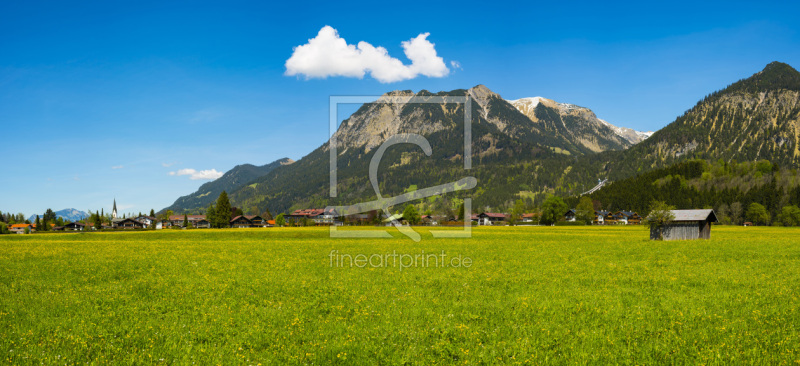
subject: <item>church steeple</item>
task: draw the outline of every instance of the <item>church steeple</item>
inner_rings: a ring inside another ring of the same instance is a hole
[[[117,217],[117,211],[116,202],[114,198],[114,200],[112,212],[112,219],[116,219]]]

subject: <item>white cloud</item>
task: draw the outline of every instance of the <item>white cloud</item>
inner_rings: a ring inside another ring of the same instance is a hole
[[[451,67],[454,69],[462,69],[461,64],[457,61],[453,61],[455,60],[451,61],[450,60]]]
[[[123,165],[119,165],[117,166],[113,166],[110,168],[115,170],[118,169],[122,169],[123,167]]]
[[[448,75],[450,71],[447,67],[442,58],[438,56],[433,43],[427,40],[429,33],[423,33],[414,38],[401,43],[406,57],[413,63],[406,65],[398,59],[388,55],[388,51],[383,47],[376,47],[366,42],[361,41],[357,45],[349,45],[344,39],[340,37],[335,29],[329,26],[324,26],[315,38],[309,40],[307,44],[295,47],[292,56],[285,62],[286,70],[285,74],[289,76],[303,75],[307,78],[325,78],[331,76],[338,76],[362,78],[368,73],[374,78],[383,83],[387,83],[411,79],[421,75],[432,77],[443,77]]]
[[[181,169],[177,171],[169,172],[169,175],[174,176],[178,176],[189,175],[191,180],[213,180],[221,177],[224,173],[219,172],[214,169],[198,171],[194,169]]]
[[[162,163],[162,166],[166,168],[167,167],[171,167],[171,166],[176,164],[176,162],[171,162],[169,163]]]

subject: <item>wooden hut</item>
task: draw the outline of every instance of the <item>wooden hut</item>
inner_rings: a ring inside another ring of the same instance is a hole
[[[696,209],[692,210],[672,210],[674,218],[671,222],[660,227],[651,227],[650,234],[651,240],[656,240],[661,237],[665,240],[681,240],[704,239],[710,239],[711,224],[718,221],[714,212],[712,209]]]

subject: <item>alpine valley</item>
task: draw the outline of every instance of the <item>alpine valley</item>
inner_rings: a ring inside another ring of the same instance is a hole
[[[769,160],[777,167],[794,170],[800,163],[800,73],[788,65],[774,61],[757,73],[710,94],[674,121],[656,132],[641,132],[613,125],[597,117],[590,109],[539,97],[508,101],[485,86],[436,93],[428,92],[395,91],[387,93],[376,103],[365,104],[341,123],[333,137],[337,147],[337,198],[329,198],[330,147],[328,141],[298,161],[289,164],[286,159],[269,164],[270,168],[247,170],[248,174],[239,174],[243,166],[238,166],[216,181],[208,183],[194,193],[179,199],[168,209],[178,212],[199,212],[223,190],[228,191],[232,204],[247,213],[284,212],[294,209],[357,203],[377,199],[368,177],[369,164],[378,147],[391,136],[401,133],[421,134],[431,143],[432,155],[426,156],[416,144],[399,144],[388,148],[380,162],[377,178],[381,196],[388,197],[472,176],[479,182],[474,189],[415,201],[425,209],[441,209],[464,197],[472,197],[474,210],[507,210],[519,198],[535,206],[549,194],[574,197],[592,188],[599,180],[620,181],[667,168],[686,160],[702,160],[716,164]],[[469,96],[471,109],[471,169],[464,170],[464,103],[451,103],[447,98]],[[444,103],[415,103],[430,100],[433,96],[444,97]]]

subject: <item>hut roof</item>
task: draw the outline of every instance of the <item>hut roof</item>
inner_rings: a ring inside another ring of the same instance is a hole
[[[675,217],[673,221],[704,221],[708,219],[713,222],[717,222],[716,215],[712,209],[694,209],[690,210],[671,210]]]

